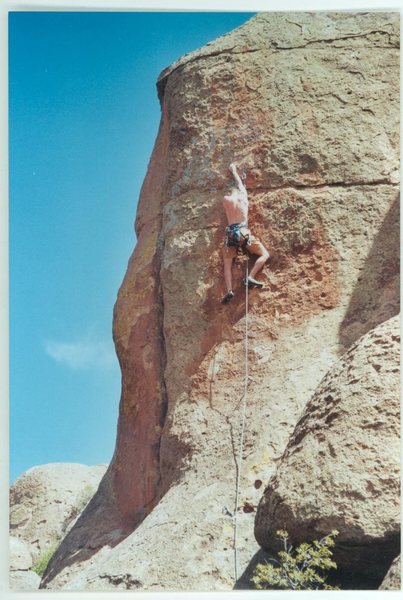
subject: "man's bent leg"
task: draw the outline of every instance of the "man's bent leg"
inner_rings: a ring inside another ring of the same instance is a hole
[[[248,279],[250,284],[261,287],[264,285],[254,279],[256,275],[263,267],[266,262],[270,256],[268,251],[261,242],[253,238],[248,250],[249,252],[258,256],[254,265],[250,272]]]
[[[259,256],[250,272],[250,273],[249,277],[254,278],[257,273],[261,270],[268,259],[270,255],[269,254],[267,250],[266,250],[264,254],[260,256]]]

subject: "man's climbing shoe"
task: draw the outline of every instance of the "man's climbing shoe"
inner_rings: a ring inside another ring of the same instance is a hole
[[[264,284],[261,282],[251,277],[246,278],[248,279],[244,279],[244,283],[245,287],[247,284],[249,288],[253,288],[255,287],[259,288],[263,288]]]
[[[234,294],[232,290],[229,290],[226,294],[221,301],[222,304],[227,304],[234,296]]]

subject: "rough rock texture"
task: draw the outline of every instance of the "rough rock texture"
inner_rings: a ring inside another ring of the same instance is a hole
[[[10,553],[9,558],[9,582],[11,590],[25,590],[27,591],[39,589],[40,578],[36,573],[31,570],[33,563],[31,554],[26,544],[16,537],[10,535],[9,544]]]
[[[9,540],[10,548],[10,560],[9,562],[11,571],[28,570],[32,567],[32,557],[28,548],[26,544],[19,539],[11,535]]]
[[[10,490],[10,531],[13,537],[24,543],[31,557],[34,561],[46,550],[57,545],[64,536],[73,522],[95,492],[106,469],[104,465],[89,467],[81,464],[55,463],[36,467],[28,470],[15,481]]]
[[[319,539],[335,528],[339,531],[334,557],[340,571],[347,572],[352,582],[357,575],[371,588],[380,584],[393,558],[400,552],[400,379],[399,375],[400,327],[399,317],[394,317],[363,336],[331,369],[322,381],[308,404],[291,437],[274,477],[270,480],[258,508],[255,523],[255,534],[258,541],[266,550],[273,550],[277,547],[275,531],[286,527],[294,543]]]
[[[34,572],[30,570],[18,570],[16,571],[10,571],[9,580],[10,588],[14,591],[24,590],[25,591],[31,591],[38,590],[40,584],[41,578]]]
[[[381,590],[401,590],[401,559],[400,555],[395,558],[382,583],[379,588]]]
[[[267,287],[250,293],[248,410],[242,470],[238,535],[239,575],[258,548],[253,538],[254,509],[261,495],[260,482],[268,480],[307,401],[330,366],[361,335],[399,311],[398,257],[399,77],[399,13],[262,13],[231,33],[186,56],[162,73],[158,83],[162,114],[160,128],[141,193],[136,222],[138,240],[117,299],[114,314],[114,339],[122,371],[122,393],[115,455],[98,492],[58,550],[42,582],[42,587],[73,589],[230,589],[234,584],[233,523],[228,513],[234,510],[244,369],[245,301],[241,280],[246,265],[239,260],[234,269],[235,298],[227,308],[219,303],[223,290],[221,248],[225,222],[221,201],[229,179],[228,166],[233,159],[246,170],[250,201],[250,225],[270,247],[272,258],[262,277]]]

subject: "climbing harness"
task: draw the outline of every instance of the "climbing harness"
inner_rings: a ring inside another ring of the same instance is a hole
[[[246,254],[246,247],[250,242],[250,234],[247,223],[234,223],[226,227],[225,234],[225,245],[228,247],[235,247],[240,251]]]
[[[234,527],[233,547],[234,551],[234,562],[235,582],[238,582],[238,559],[237,548],[238,526],[238,521],[237,517],[238,513],[239,495],[241,479],[241,471],[243,450],[246,415],[247,399],[247,394],[249,374],[248,355],[248,289],[249,287],[247,283],[249,274],[248,271],[248,257],[246,261],[245,292],[245,331],[244,354],[244,387],[242,403],[242,409],[240,425],[240,434],[239,449],[237,465],[237,477],[236,484],[235,505],[233,517]]]

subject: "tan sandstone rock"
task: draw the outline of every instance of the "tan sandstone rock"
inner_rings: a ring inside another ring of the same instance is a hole
[[[32,557],[27,545],[22,541],[16,537],[10,535],[9,542],[9,580],[10,588],[14,590],[25,590],[27,591],[39,589],[40,578],[36,573],[31,570],[33,564]]]
[[[266,550],[275,550],[278,545],[275,533],[278,529],[287,529],[294,544],[321,538],[335,529],[339,531],[334,552],[334,557],[339,569],[347,573],[352,582],[357,575],[367,587],[377,587],[400,547],[400,379],[399,375],[400,321],[398,317],[394,317],[368,333],[355,343],[331,369],[321,382],[296,426],[274,476],[266,488],[258,509],[255,522],[255,533],[258,541]]]
[[[16,537],[10,536],[9,542],[10,548],[10,560],[9,562],[11,571],[25,570],[29,570],[32,566],[32,557],[28,548],[26,544]]]
[[[399,311],[398,223],[399,13],[261,13],[229,34],[184,57],[161,74],[158,84],[162,113],[161,124],[142,190],[136,220],[137,244],[118,295],[114,313],[114,339],[122,371],[122,391],[116,448],[113,459],[97,493],[57,552],[43,580],[42,587],[72,589],[230,589],[234,584],[233,514],[244,379],[245,293],[241,282],[246,266],[240,259],[234,267],[235,298],[229,306],[219,304],[223,291],[221,248],[225,221],[221,202],[229,177],[228,166],[232,160],[247,171],[251,229],[268,245],[272,257],[262,276],[266,289],[249,293],[249,379],[247,419],[241,481],[238,538],[239,575],[258,549],[253,537],[254,510],[262,493],[259,487],[273,472],[304,406],[329,368],[359,336]]]
[[[101,479],[107,467],[101,465],[90,467],[78,464],[62,463],[53,463],[29,469],[15,481],[10,490],[10,531],[13,537],[22,542],[28,550],[31,558],[35,561],[43,552],[57,545],[64,536],[73,522],[95,492]]]
[[[379,588],[381,590],[401,590],[401,559],[400,555],[395,558],[386,575],[382,583]]]
[[[39,589],[41,578],[36,573],[31,570],[18,570],[14,571],[10,571],[9,580],[10,588],[14,591],[22,590],[27,591],[34,591]]]

